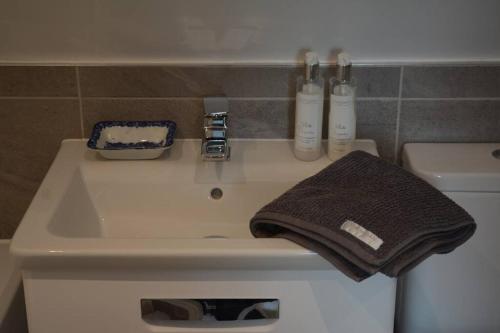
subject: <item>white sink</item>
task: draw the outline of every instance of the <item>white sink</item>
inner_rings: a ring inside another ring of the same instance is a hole
[[[315,173],[332,162],[325,157],[313,162],[300,162],[292,156],[292,142],[284,140],[232,140],[232,160],[223,162],[205,162],[200,159],[200,140],[177,140],[169,155],[157,160],[141,161],[105,160],[88,151],[83,140],[68,140],[63,142],[61,149],[21,223],[11,244],[11,253],[23,260],[21,265],[30,333],[102,332],[117,333],[160,333],[215,332],[238,333],[364,332],[383,333],[391,331],[393,327],[396,281],[379,274],[360,284],[349,279],[318,255],[284,239],[254,239],[249,231],[249,220],[256,211],[301,180]],[[245,299],[277,299],[280,305],[278,320],[253,320],[224,323],[208,321],[180,323],[165,319],[145,320],[141,301],[145,299],[149,302],[160,299],[219,299],[231,301]],[[375,143],[369,140],[359,140],[354,147],[376,154]],[[223,196],[216,200],[210,194],[215,187]]]
[[[199,140],[178,140],[167,156],[157,160],[141,161],[111,161],[100,158],[93,152],[88,151],[83,140],[66,140],[35,197],[14,237],[11,248],[13,254],[23,258],[25,266],[47,264],[46,259],[51,263],[80,264],[82,260],[94,264],[131,265],[136,258],[138,263],[145,264],[144,258],[149,257],[148,265],[200,266],[200,262],[211,267],[257,266],[261,268],[282,266],[288,268],[332,267],[313,253],[284,239],[254,239],[249,230],[248,221],[259,209],[301,180],[316,173],[332,162],[325,157],[313,162],[301,162],[293,157],[292,142],[287,140],[232,140],[232,157],[230,161],[218,162],[201,161]],[[355,147],[376,154],[376,144],[370,140],[357,140]],[[223,196],[215,200],[210,194],[214,188]],[[117,262],[116,258],[128,258]]]

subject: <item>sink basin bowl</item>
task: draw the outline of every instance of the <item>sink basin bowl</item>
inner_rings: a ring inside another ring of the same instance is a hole
[[[76,333],[99,332],[119,333],[186,332],[218,332],[235,333],[364,332],[383,333],[393,330],[396,281],[380,274],[360,283],[351,280],[318,255],[284,239],[254,239],[249,230],[249,220],[257,210],[301,180],[316,173],[331,162],[325,157],[313,162],[300,162],[293,157],[291,140],[232,140],[232,156],[230,161],[208,162],[200,160],[200,140],[179,140],[161,159],[144,161],[105,160],[86,148],[84,140],[68,140],[63,142],[58,154],[12,240],[11,252],[20,259],[30,333]],[[147,305],[158,301],[179,300],[221,300],[230,305],[242,300],[263,299],[279,300],[279,318],[260,320],[178,322],[161,314],[152,319],[143,315],[151,312]],[[359,140],[354,147],[376,154],[375,143],[369,140]]]
[[[102,159],[86,148],[84,140],[65,140],[54,162],[35,197],[14,237],[11,248],[13,254],[23,259],[24,266],[49,265],[111,265],[116,266],[139,265],[187,267],[236,268],[241,267],[314,269],[331,268],[329,264],[317,255],[291,242],[281,239],[254,239],[249,230],[248,222],[256,211],[301,180],[316,173],[332,162],[325,157],[313,162],[302,162],[294,158],[291,140],[232,140],[232,156],[229,162],[205,162],[200,157],[200,140],[179,140],[166,156],[158,160],[144,161],[111,161]],[[372,140],[358,140],[354,147],[376,154],[376,146]]]

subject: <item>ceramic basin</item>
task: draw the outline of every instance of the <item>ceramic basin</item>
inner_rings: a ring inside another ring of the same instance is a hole
[[[304,269],[332,267],[315,254],[284,239],[254,239],[247,224],[256,211],[304,178],[312,175],[332,162],[325,157],[313,162],[302,162],[295,159],[292,152],[292,142],[287,140],[231,140],[232,156],[231,161],[217,162],[201,161],[199,140],[178,140],[168,154],[157,160],[139,161],[118,161],[104,160],[86,148],[84,140],[65,140],[59,152],[16,233],[11,246],[13,254],[22,258],[25,266],[48,265],[128,265],[192,267],[208,266],[225,268],[254,267],[275,269],[280,267]],[[354,147],[376,154],[375,142],[369,140],[358,140]]]

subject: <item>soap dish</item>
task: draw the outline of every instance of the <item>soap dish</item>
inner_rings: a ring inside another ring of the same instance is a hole
[[[163,152],[171,147],[174,141],[174,136],[176,128],[176,123],[172,121],[103,121],[95,124],[90,138],[87,143],[88,148],[96,151],[105,158],[110,159],[154,159],[159,157]]]

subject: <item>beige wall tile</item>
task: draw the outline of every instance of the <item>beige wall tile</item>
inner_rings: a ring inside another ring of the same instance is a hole
[[[49,167],[58,150],[61,141],[65,138],[76,138],[81,137],[80,120],[77,100],[33,100],[0,100],[0,141],[2,145],[0,153],[0,238],[10,238]]]
[[[38,67],[37,66],[29,67],[20,66],[10,67],[0,66],[0,96],[43,97],[73,97],[77,96],[77,89],[75,67],[54,67],[50,66]]]

